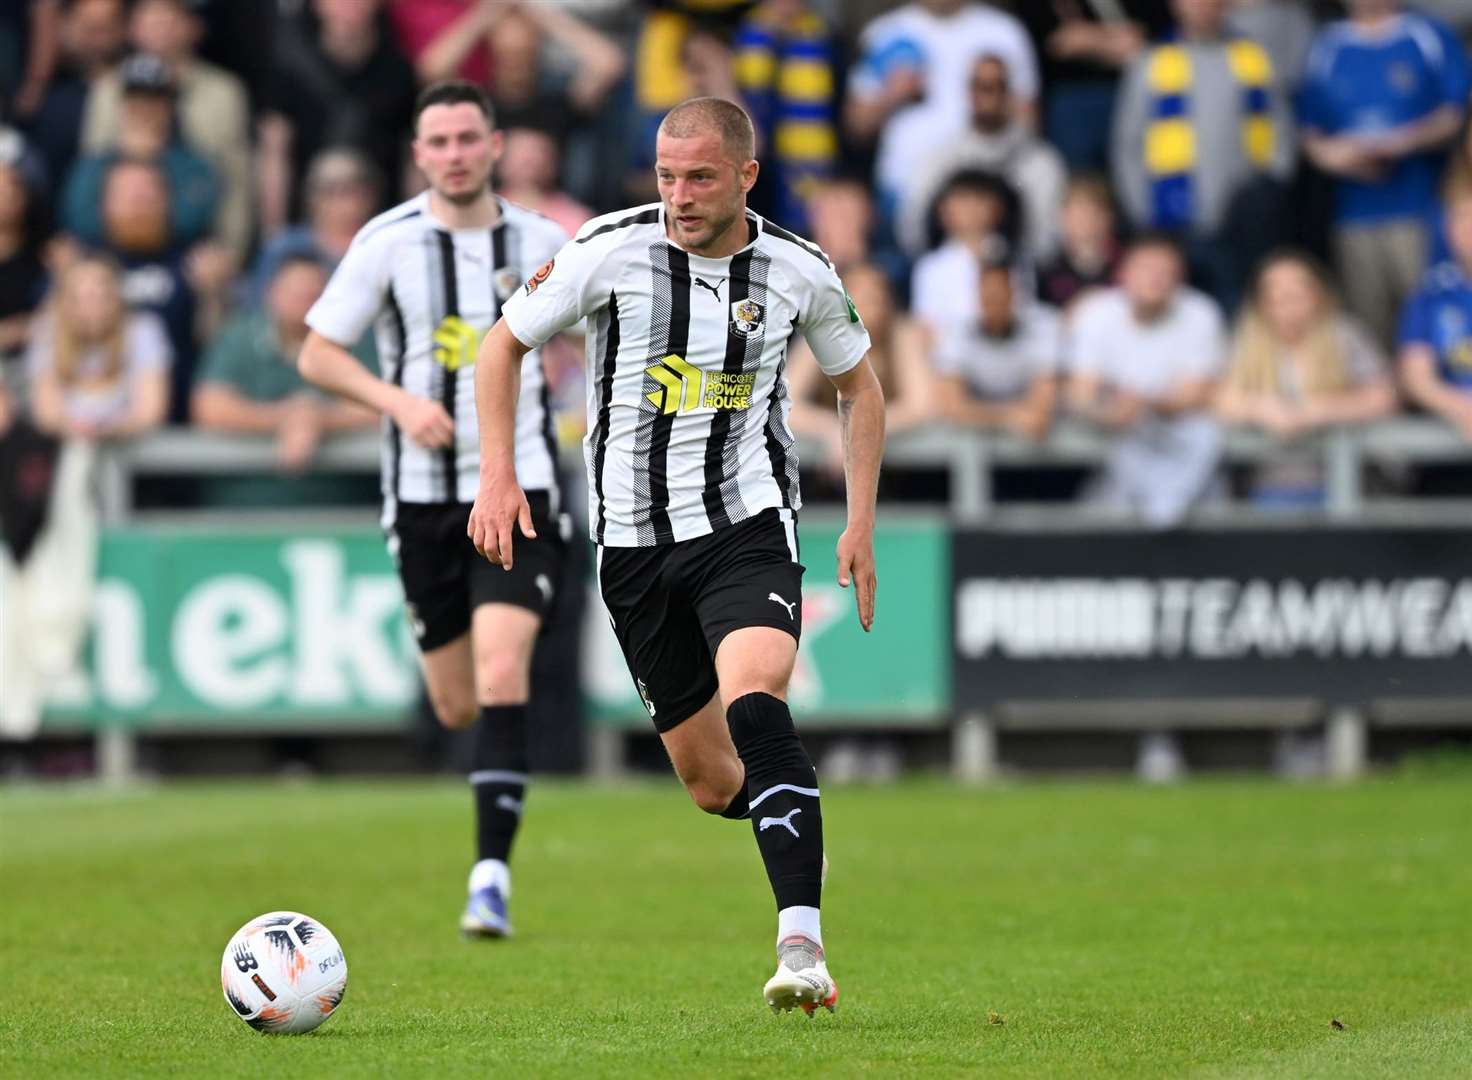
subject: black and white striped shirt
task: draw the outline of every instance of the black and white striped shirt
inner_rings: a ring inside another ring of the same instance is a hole
[[[691,539],[750,518],[766,508],[799,508],[800,496],[785,365],[792,332],[802,331],[825,373],[839,375],[861,362],[869,347],[868,335],[827,258],[818,248],[748,211],[749,243],[731,258],[711,259],[687,252],[667,239],[660,203],[592,220],[506,304],[503,315],[512,334],[525,345],[538,346],[560,331],[587,317],[588,427],[585,450],[588,475],[590,531],[595,542],[612,547],[645,547]]]
[[[374,325],[382,376],[416,395],[441,402],[455,423],[455,444],[440,451],[420,448],[385,417],[383,459],[384,521],[392,525],[396,503],[473,502],[479,482],[479,451],[474,389],[474,366],[481,338],[500,316],[503,303],[568,240],[564,229],[547,219],[500,199],[500,220],[494,228],[451,230],[432,217],[427,192],[373,219],[360,231],[306,320],[312,330],[347,347]],[[553,419],[539,353],[531,353],[523,363],[516,432],[516,472],[523,489],[549,491],[555,513],[558,500]]]

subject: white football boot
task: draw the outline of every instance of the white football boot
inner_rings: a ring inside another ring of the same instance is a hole
[[[801,1008],[810,1018],[820,1005],[831,1012],[836,1010],[839,988],[827,969],[822,948],[806,936],[795,934],[784,939],[777,947],[779,961],[777,971],[766,984],[763,992],[765,1001],[774,1012],[790,1011],[794,1007]]]

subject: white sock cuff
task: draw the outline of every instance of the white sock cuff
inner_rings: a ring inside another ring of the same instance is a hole
[[[473,892],[494,886],[499,888],[504,898],[509,899],[511,890],[509,868],[504,861],[493,859],[483,859],[474,864],[469,876],[468,891]]]
[[[779,922],[777,938],[778,946],[786,938],[794,934],[800,934],[815,942],[821,950],[823,946],[820,922],[820,908],[808,906],[793,906],[779,910],[778,916]]]

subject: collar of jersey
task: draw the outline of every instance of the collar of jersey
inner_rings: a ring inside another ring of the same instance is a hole
[[[427,190],[417,197],[423,201],[422,210],[436,230],[454,235],[459,234],[481,234],[501,228],[505,224],[507,217],[507,203],[498,195],[492,194],[498,210],[497,220],[489,226],[474,226],[453,228],[433,214],[430,203],[430,194]]]
[[[763,229],[763,219],[748,207],[745,212],[749,228],[749,242],[736,252],[728,256],[718,257],[711,257],[688,251],[670,239],[667,231],[664,205],[661,201],[658,205],[658,224],[661,235],[666,244],[685,253],[689,258],[702,260],[712,263],[726,263],[736,255],[753,247],[761,236]]]

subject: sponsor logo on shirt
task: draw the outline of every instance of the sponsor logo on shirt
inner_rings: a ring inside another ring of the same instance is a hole
[[[553,270],[555,263],[555,258],[549,260],[539,268],[525,284],[525,293],[529,295],[536,291],[539,286],[549,277]]]
[[[662,415],[685,414],[702,409],[730,412],[749,410],[757,372],[727,373],[723,371],[703,372],[679,355],[668,355],[645,371],[658,387],[645,395]]]
[[[474,364],[484,332],[477,329],[458,316],[452,315],[444,318],[436,328],[432,337],[434,345],[433,356],[435,362],[452,372]]]

